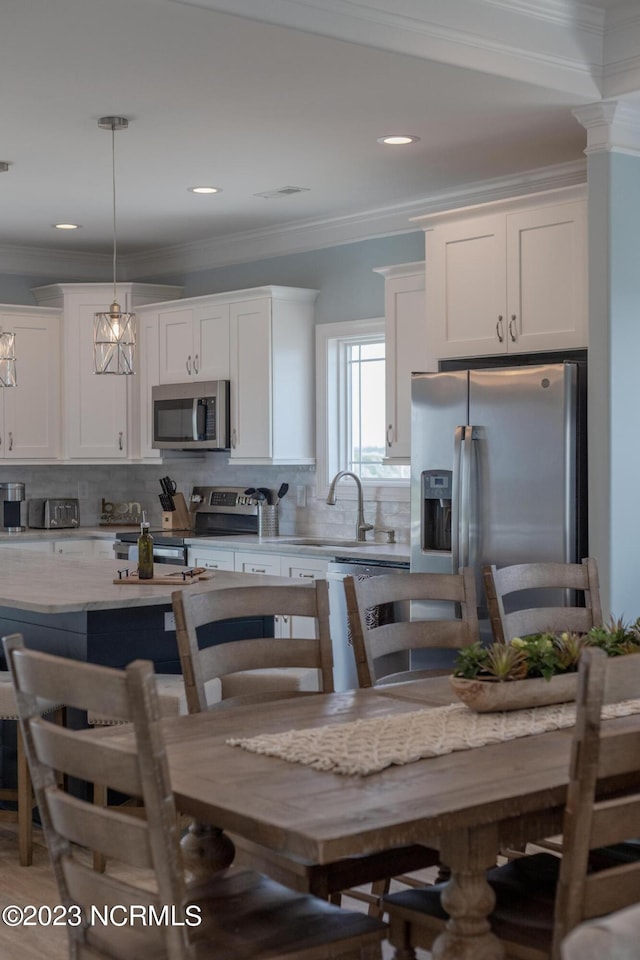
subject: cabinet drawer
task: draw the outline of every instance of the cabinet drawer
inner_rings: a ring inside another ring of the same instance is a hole
[[[279,576],[281,573],[281,559],[279,555],[255,553],[235,553],[235,571],[248,573],[274,575]]]
[[[209,550],[197,547],[188,549],[188,565],[192,567],[200,566],[208,569],[230,571],[234,571],[234,555],[232,551],[216,550]]]
[[[281,556],[281,575],[296,580],[306,580],[325,579],[327,574],[328,561],[315,558],[284,556]]]

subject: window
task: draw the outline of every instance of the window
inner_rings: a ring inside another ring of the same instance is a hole
[[[409,466],[384,464],[386,444],[385,395],[385,354],[384,319],[317,325],[318,443],[318,482],[324,489],[338,470],[354,471],[365,484],[407,486]]]

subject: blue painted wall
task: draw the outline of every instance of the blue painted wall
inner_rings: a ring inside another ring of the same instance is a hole
[[[372,272],[374,267],[424,260],[424,235],[422,231],[412,233],[374,239],[313,251],[187,274],[158,277],[140,277],[135,279],[179,284],[183,286],[185,297],[196,296],[271,284],[312,288],[320,291],[316,304],[316,322],[323,323],[384,316],[384,282],[382,277]]]

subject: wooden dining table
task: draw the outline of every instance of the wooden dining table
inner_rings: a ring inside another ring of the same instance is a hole
[[[171,780],[179,809],[201,822],[210,823],[285,855],[319,864],[416,843],[439,848],[442,862],[452,873],[442,898],[451,920],[433,945],[433,960],[499,960],[505,954],[488,921],[495,897],[484,876],[502,848],[559,832],[567,784],[572,730],[565,729],[423,759],[364,776],[340,775],[227,745],[226,740],[404,713],[449,703],[454,699],[446,677],[341,693],[319,695],[201,713],[164,721]],[[640,715],[608,721],[605,729],[638,728]]]

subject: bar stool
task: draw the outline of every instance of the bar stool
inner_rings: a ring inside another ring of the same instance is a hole
[[[17,810],[0,810],[0,822],[18,822],[19,861],[21,866],[28,866],[32,864],[33,855],[32,824],[33,809],[35,805],[30,774],[22,736],[18,721],[18,711],[15,691],[8,671],[0,671],[0,721],[12,720],[17,722],[17,787],[0,789],[0,800],[6,800],[17,803]],[[50,703],[42,713],[48,713],[59,710],[62,705]]]

